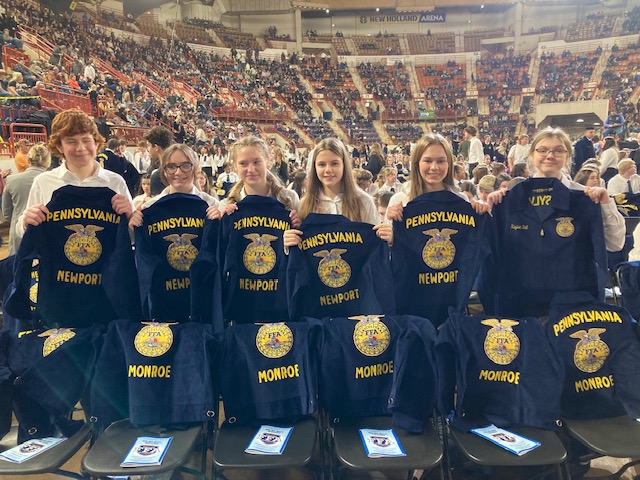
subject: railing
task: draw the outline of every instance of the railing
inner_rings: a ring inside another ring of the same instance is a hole
[[[125,139],[130,146],[137,145],[140,140],[142,140],[145,134],[148,130],[147,128],[137,127],[120,126],[116,125],[110,125],[109,128],[109,136],[114,137],[120,139]]]
[[[77,108],[89,115],[93,116],[94,112],[92,107],[91,100],[87,92],[80,90],[74,89],[68,86],[60,86],[52,84],[42,84],[38,86],[38,91],[41,98],[41,104],[43,108],[59,110],[65,110],[71,108]]]
[[[22,51],[10,47],[4,46],[2,48],[2,57],[5,67],[13,68],[16,63],[24,63],[29,61],[30,57]]]
[[[232,120],[244,120],[258,123],[262,122],[266,123],[273,122],[286,121],[291,120],[292,116],[290,112],[277,112],[258,110],[240,110],[229,107],[217,107],[213,109],[216,117],[223,118],[227,121]]]
[[[41,143],[47,143],[47,134],[45,125],[35,124],[12,123],[10,127],[10,139],[9,146],[11,157],[15,156],[15,146],[19,140],[26,139],[32,144]]]

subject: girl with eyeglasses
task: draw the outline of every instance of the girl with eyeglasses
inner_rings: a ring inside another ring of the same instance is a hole
[[[158,195],[150,199],[134,212],[129,221],[130,228],[141,226],[143,221],[143,210],[151,206],[161,198],[174,193],[183,193],[195,195],[204,200],[209,206],[206,211],[208,219],[215,219],[221,217],[218,207],[219,203],[216,198],[198,189],[195,182],[200,169],[197,155],[195,151],[185,144],[173,144],[164,151],[160,160],[160,178],[167,187]]]
[[[565,174],[566,168],[571,160],[572,154],[572,145],[569,136],[560,128],[548,127],[539,132],[532,143],[529,157],[536,171],[534,178],[557,178],[569,189],[583,191],[595,204],[601,204],[607,250],[613,252],[619,251],[624,247],[625,224],[623,218],[610,198],[606,189],[598,186],[585,186],[571,179]],[[489,195],[488,200],[489,205],[501,203],[506,191],[500,190]]]

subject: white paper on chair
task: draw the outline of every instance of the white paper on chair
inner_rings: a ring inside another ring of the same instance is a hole
[[[470,431],[513,453],[520,456],[536,448],[542,444],[537,441],[528,438],[498,427],[494,425],[490,425],[485,427],[473,429]]]
[[[164,457],[172,440],[172,437],[138,437],[132,447],[123,461],[120,465],[122,467],[135,467],[142,466],[161,465]]]
[[[393,429],[385,429],[381,430],[371,429],[361,429],[359,430],[367,456],[371,458],[406,456],[406,454]]]
[[[21,463],[40,454],[67,439],[65,438],[46,437],[46,438],[29,440],[15,447],[0,453],[0,458],[3,460],[10,461],[16,463]]]
[[[293,429],[293,427],[278,427],[262,425],[245,450],[245,452],[250,454],[271,455],[280,455],[284,450]]]

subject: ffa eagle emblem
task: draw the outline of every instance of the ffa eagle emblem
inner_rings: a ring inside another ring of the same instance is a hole
[[[559,236],[565,238],[571,236],[575,231],[575,227],[571,222],[573,219],[573,217],[560,217],[555,220],[559,223],[556,226],[556,231]]]
[[[142,444],[144,445],[139,445],[136,449],[136,453],[143,456],[148,456],[153,455],[159,452],[159,447],[154,445],[146,445]]]
[[[32,453],[42,449],[45,445],[36,441],[32,441],[21,446],[20,448],[20,452],[23,453]]]
[[[137,333],[134,339],[134,347],[140,354],[146,357],[158,357],[168,352],[172,345],[173,341],[173,333],[169,326],[174,323],[142,322],[145,326]]]
[[[32,263],[31,280],[31,284],[29,290],[29,300],[31,304],[31,308],[33,309],[35,304],[37,304],[38,290],[39,273],[37,268],[39,264],[39,259],[33,259]]]
[[[286,355],[291,349],[293,345],[293,335],[291,329],[283,323],[273,323],[262,325],[256,335],[256,346],[259,352],[264,356],[271,359],[280,358]]]
[[[171,267],[179,271],[188,271],[199,252],[196,247],[190,241],[198,237],[198,235],[184,233],[182,234],[171,234],[163,237],[164,240],[171,242],[167,250],[166,257],[168,262]]]
[[[277,237],[269,234],[265,234],[261,235],[257,233],[244,235],[245,238],[252,241],[246,248],[243,257],[243,262],[248,271],[254,274],[265,274],[271,271],[274,267],[276,263],[276,254],[273,248],[271,247],[270,242],[277,240]]]
[[[378,356],[386,351],[390,343],[390,333],[387,326],[379,319],[385,315],[361,315],[357,316],[347,317],[352,320],[359,320],[354,329],[353,340],[356,347],[363,355],[371,357]]]
[[[627,197],[626,193],[621,193],[613,196],[616,205],[618,210],[622,215],[626,217],[631,216],[638,216],[638,206],[630,203]]]
[[[278,443],[282,437],[278,434],[267,432],[263,432],[260,437],[260,441],[264,444],[268,445],[272,445]]]
[[[590,328],[588,331],[580,330],[571,334],[570,337],[581,340],[576,345],[574,353],[574,363],[578,369],[586,373],[593,373],[599,370],[603,365],[610,352],[609,348],[605,342],[600,339],[600,335],[607,330],[603,328]]]
[[[105,228],[99,226],[91,225],[84,226],[79,224],[65,226],[65,228],[74,231],[64,244],[64,252],[67,259],[76,265],[83,266],[87,266],[92,264],[98,260],[102,252],[102,246],[95,233]]]
[[[338,288],[343,286],[349,281],[351,274],[351,269],[349,265],[345,260],[341,258],[341,254],[346,253],[347,249],[334,248],[329,251],[325,250],[320,251],[313,254],[314,256],[322,258],[319,263],[318,268],[318,273],[319,277],[324,284],[333,288]]]
[[[431,268],[436,269],[442,269],[448,267],[454,260],[456,252],[455,246],[450,239],[451,235],[455,234],[459,231],[453,229],[445,228],[441,230],[435,228],[422,232],[426,235],[431,236],[422,251],[422,258],[425,264]]]
[[[44,342],[42,355],[45,357],[49,355],[63,344],[77,335],[71,328],[62,328],[60,329],[50,329],[38,335],[40,337],[47,337]]]
[[[490,360],[499,365],[508,365],[516,358],[519,353],[520,347],[519,339],[512,329],[512,327],[520,323],[514,320],[509,320],[487,319],[481,321],[482,324],[493,327],[487,333],[484,343],[484,349],[485,353]]]

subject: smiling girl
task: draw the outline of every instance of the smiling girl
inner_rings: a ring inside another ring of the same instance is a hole
[[[401,220],[403,207],[410,201],[425,193],[449,190],[469,202],[468,197],[462,193],[454,186],[453,169],[453,155],[450,145],[442,135],[435,133],[430,133],[421,138],[416,145],[411,155],[410,186],[408,193],[398,192],[391,198],[387,212],[387,218],[394,220]],[[484,213],[488,208],[481,203],[470,199],[471,204],[478,213]]]
[[[372,198],[358,187],[354,179],[349,155],[343,143],[333,137],[321,141],[314,150],[306,195],[303,199],[300,206],[299,216],[302,221],[311,213],[335,214],[343,215],[351,221],[371,223],[378,237],[390,243],[392,242],[392,232],[391,225],[380,223],[379,215]],[[284,237],[285,246],[289,247],[298,245],[301,241],[302,231],[294,229],[285,232]]]

